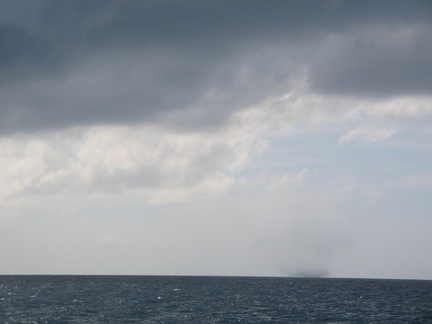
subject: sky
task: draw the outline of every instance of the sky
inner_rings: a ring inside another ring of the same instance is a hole
[[[432,279],[432,66],[432,5],[430,1],[369,0],[283,1],[239,0],[235,1],[167,0],[132,1],[108,0],[0,0],[0,274],[63,274],[307,276],[370,278]]]

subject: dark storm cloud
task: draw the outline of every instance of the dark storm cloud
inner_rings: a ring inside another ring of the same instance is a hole
[[[37,39],[32,38],[26,30],[12,26],[0,26],[0,85],[14,84],[14,83],[26,80],[33,77],[44,77],[50,69],[50,63],[53,63],[49,56],[49,46],[47,42]]]
[[[327,93],[362,96],[429,93],[432,88],[431,58],[431,8],[427,2],[407,1],[326,1],[319,2],[287,1],[44,1],[24,2],[0,1],[0,132],[4,133],[91,124],[170,121],[178,127],[208,127],[219,124],[233,111],[258,102],[270,96],[279,95],[289,91],[291,80],[307,67],[311,89]],[[393,32],[400,32],[405,38],[394,37]]]

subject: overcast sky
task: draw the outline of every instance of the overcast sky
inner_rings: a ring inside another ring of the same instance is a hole
[[[432,279],[432,33],[432,5],[430,1],[347,1],[339,0],[317,1],[187,1],[0,0],[0,274],[91,274],[313,276]]]

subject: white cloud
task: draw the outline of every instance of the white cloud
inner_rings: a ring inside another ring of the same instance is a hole
[[[300,171],[295,171],[288,173],[286,173],[276,179],[272,180],[269,184],[267,188],[270,191],[279,189],[284,186],[289,185],[296,185],[301,184],[308,171],[308,169],[304,169]]]
[[[342,135],[340,139],[340,143],[344,143],[357,140],[372,142],[377,142],[384,141],[388,139],[397,132],[395,129],[387,129],[383,128],[379,129],[363,128],[354,129]]]
[[[402,183],[405,185],[412,187],[427,188],[431,188],[432,186],[432,173],[424,173],[422,174],[414,174],[408,175],[404,178]]]
[[[362,101],[358,104],[358,108],[364,113],[372,117],[381,119],[385,118],[398,119],[402,121],[407,121],[429,117],[432,117],[432,98],[429,96],[399,96],[392,99],[372,101],[368,100]]]
[[[351,100],[333,96],[329,97],[309,93],[304,79],[300,79],[289,94],[279,97],[270,98],[260,103],[239,111],[231,116],[228,124],[218,130],[202,132],[169,131],[161,125],[107,126],[81,127],[61,131],[4,137],[0,141],[1,154],[0,161],[0,179],[3,185],[0,191],[0,198],[5,199],[30,194],[86,194],[96,192],[141,192],[147,201],[158,204],[166,202],[185,201],[204,195],[218,195],[243,185],[248,186],[256,175],[252,175],[250,180],[239,174],[249,166],[252,158],[267,151],[269,143],[264,136],[281,137],[307,132],[345,131],[338,142],[362,141],[373,142],[386,141],[396,133],[407,118],[414,122],[415,127],[431,127],[423,124],[423,118],[432,112],[432,107],[426,98],[402,98],[376,102]],[[292,176],[285,176],[279,183],[288,181]],[[403,114],[403,108],[407,105],[412,108]],[[302,171],[296,181],[301,182],[303,175]]]
[[[0,147],[3,153],[0,160],[0,179],[3,184],[0,194],[2,199],[28,194],[57,194],[61,193],[82,194],[94,192],[117,192],[140,191],[151,201],[161,203],[165,201],[186,200],[192,196],[221,193],[226,192],[235,182],[236,173],[244,169],[253,155],[260,154],[265,148],[265,143],[258,140],[254,134],[249,134],[247,130],[234,127],[223,132],[198,134],[171,134],[154,128],[128,127],[105,127],[82,128],[63,132],[4,138],[0,141]]]
[[[371,203],[377,200],[382,194],[383,193],[379,190],[375,189],[373,190],[371,190],[365,193],[366,197],[366,201],[367,203]]]

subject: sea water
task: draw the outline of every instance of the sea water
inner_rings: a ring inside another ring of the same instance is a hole
[[[238,323],[263,323],[268,322],[291,323],[432,323],[432,281],[418,280],[327,279],[315,278],[214,277],[164,276],[0,276],[0,323]]]

